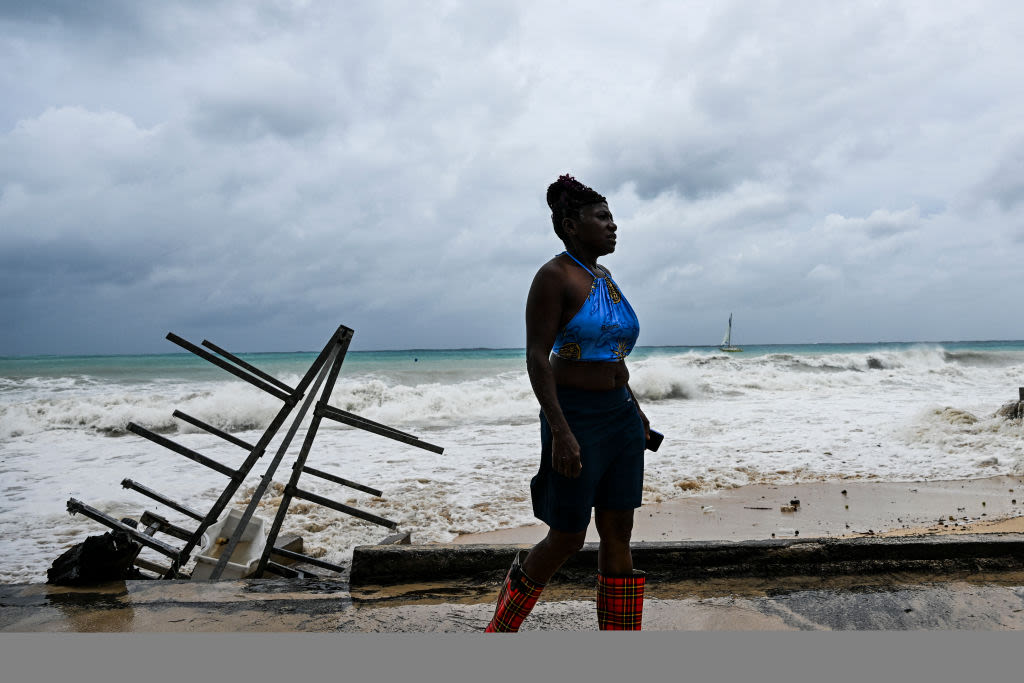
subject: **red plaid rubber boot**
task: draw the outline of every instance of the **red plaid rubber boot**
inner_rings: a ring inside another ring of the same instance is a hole
[[[516,555],[504,581],[493,617],[484,631],[488,633],[503,632],[517,632],[522,622],[529,614],[546,584],[536,582],[529,578],[522,570],[522,560],[526,551],[519,551]]]
[[[599,630],[641,630],[645,576],[643,572],[634,569],[633,575],[626,577],[608,577],[598,572],[597,610]]]

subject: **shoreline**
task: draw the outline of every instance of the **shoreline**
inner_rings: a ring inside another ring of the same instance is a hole
[[[654,577],[646,598],[644,630],[881,630],[957,629],[1022,630],[1024,609],[1019,549],[1024,539],[1024,476],[997,476],[984,479],[922,482],[837,481],[782,485],[754,485],[640,507],[633,540],[645,544],[636,550],[637,565]],[[0,585],[0,597],[8,606],[0,623],[0,632],[350,632],[354,633],[481,632],[491,615],[511,545],[531,543],[543,536],[545,527],[537,525],[462,536],[450,544],[367,546],[362,563],[377,580],[371,585],[352,577],[314,580],[260,579],[217,582],[167,581],[124,581],[89,587],[64,587],[41,584]],[[596,547],[580,552],[577,564],[548,590],[523,630],[542,631],[595,631],[592,582]],[[394,584],[379,580],[383,566],[392,578],[410,565],[417,575]],[[796,512],[781,511],[793,498],[801,500]],[[480,582],[482,564],[495,580]],[[597,540],[591,528],[587,541]],[[828,543],[813,541],[830,535]]]
[[[632,542],[747,541],[778,539],[885,537],[975,534],[1024,533],[1024,475],[999,475],[981,479],[895,482],[854,479],[782,484],[754,484],[655,503],[645,503],[635,511]],[[414,532],[410,541],[415,545],[532,545],[545,537],[547,526],[536,524],[460,535],[446,542],[418,541]],[[593,523],[589,524],[585,542],[596,543],[600,540]],[[793,511],[783,511],[794,499],[801,502]],[[7,580],[0,583],[14,586],[23,582]],[[46,581],[44,571],[38,581]]]
[[[980,479],[937,481],[889,482],[873,480],[844,480],[772,485],[756,484],[657,503],[642,504],[634,516],[633,542],[700,540],[738,541],[777,538],[845,537],[1024,532],[1024,476],[1001,475]],[[545,536],[546,526],[539,524],[457,536],[451,544],[512,544],[535,543]],[[593,524],[588,527],[586,542],[599,541]],[[800,503],[793,511],[782,511],[795,499]]]

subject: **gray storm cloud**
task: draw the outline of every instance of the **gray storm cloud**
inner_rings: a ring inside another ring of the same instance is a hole
[[[1024,19],[1024,9],[1009,1],[950,6],[931,3],[649,2],[631,8],[613,3],[292,3],[224,1],[210,3],[0,3],[0,88],[0,308],[0,354],[170,352],[164,332],[210,338],[237,351],[311,349],[340,322],[356,328],[355,348],[521,346],[524,296],[537,266],[562,248],[551,230],[543,190],[558,174],[569,171],[609,196],[621,233],[619,251],[606,259],[642,319],[641,344],[716,344],[729,311],[735,312],[742,343],[1017,338],[1024,336],[1014,283],[1024,254],[1024,97],[1017,86],[1024,61],[1013,26]]]

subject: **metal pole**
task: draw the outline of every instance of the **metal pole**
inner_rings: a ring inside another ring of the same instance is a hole
[[[234,479],[243,475],[237,470],[231,468],[171,440],[145,429],[134,423],[128,423],[127,430],[132,432],[209,468]]]
[[[317,413],[330,419],[401,442],[439,454],[443,453],[443,448],[424,441],[418,438],[378,424],[342,410],[327,405],[318,408]]]
[[[172,416],[198,427],[209,433],[219,437],[248,451],[252,451],[254,446],[238,438],[233,435],[223,431],[176,409],[172,414]]]
[[[383,492],[377,489],[357,483],[329,473],[307,466],[303,466],[303,472],[308,473],[323,479],[374,495],[379,497],[383,495]]]
[[[268,534],[267,543],[255,572],[255,576],[260,577],[264,572],[276,539],[279,533],[308,455],[322,419],[319,409],[313,411],[313,416],[298,456],[293,465],[292,474],[286,487],[270,530]],[[354,332],[346,328],[339,343],[340,349],[339,354],[334,358],[330,373],[322,391],[318,407],[326,402],[330,398]]]
[[[198,356],[218,366],[239,378],[284,401],[294,400],[292,395],[273,386],[249,373],[239,369],[222,359],[172,333],[168,333],[166,338]]]
[[[250,364],[218,346],[208,340],[203,339],[202,345],[207,347],[255,375],[273,384],[279,388],[289,393],[294,392],[293,388],[285,384],[276,378]]]
[[[272,553],[286,558],[307,563],[316,566],[340,573],[344,573],[344,567],[302,554],[282,549],[274,549]]]
[[[398,523],[387,519],[329,499],[314,493],[296,488],[294,490],[294,497],[314,502],[320,505],[325,506],[361,519],[392,529],[396,528]]]
[[[147,546],[171,558],[176,557],[179,552],[176,548],[163,543],[93,508],[71,497],[67,502],[67,510],[72,514],[80,513],[113,529],[123,531],[127,533],[142,544]]]
[[[334,368],[337,364],[337,356],[340,350],[335,342],[335,347],[316,380],[313,388],[302,405],[288,432],[258,485],[232,534],[227,546],[223,549],[216,565],[209,576],[212,581],[220,578],[241,538],[246,526],[251,519],[260,500],[268,488],[273,479],[273,475],[277,468],[315,397],[316,392],[326,375],[336,375]]]
[[[198,521],[204,520],[204,515],[164,496],[154,491],[131,480],[126,478],[121,481],[122,487],[134,490],[163,504],[181,513]]]
[[[267,447],[317,374],[323,366],[343,330],[352,331],[341,325],[310,367],[290,398],[282,407],[238,470],[241,474],[240,478],[232,481],[222,492],[220,496],[194,533],[191,539],[185,544],[177,561],[173,563],[165,578],[174,578],[179,567],[188,561],[191,551],[201,540],[206,529],[217,520],[246,476],[254,465],[264,453]]]

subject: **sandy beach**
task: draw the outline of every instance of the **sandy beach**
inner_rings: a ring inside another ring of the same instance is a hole
[[[633,541],[724,540],[751,540],[771,538],[848,537],[867,535],[892,535],[1024,532],[1024,476],[999,476],[990,478],[952,481],[884,482],[867,480],[828,481],[786,485],[752,485],[643,506],[636,511]],[[546,531],[541,524],[459,536],[453,543],[529,543],[539,541]],[[586,541],[599,540],[591,523]]]

